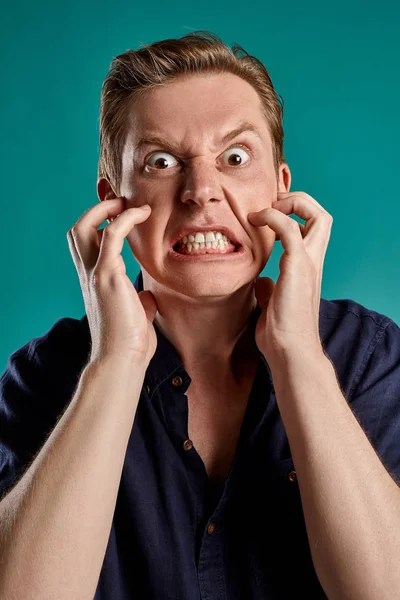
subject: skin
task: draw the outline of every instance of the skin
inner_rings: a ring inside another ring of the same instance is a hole
[[[291,176],[287,163],[280,164],[278,178],[274,168],[271,138],[261,108],[259,96],[250,84],[233,74],[187,75],[167,85],[150,90],[131,108],[128,133],[122,156],[123,171],[119,196],[125,199],[127,208],[150,204],[152,211],[150,217],[144,222],[135,226],[126,239],[142,270],[144,287],[154,295],[159,309],[154,322],[177,350],[189,375],[210,383],[220,381],[240,381],[254,366],[257,357],[254,337],[248,336],[248,321],[257,304],[253,283],[265,266],[273,250],[276,234],[270,227],[256,227],[249,222],[248,214],[270,206],[277,198],[277,192],[289,192]],[[228,225],[245,248],[245,256],[239,261],[179,262],[168,256],[172,236],[182,226],[207,222]],[[244,120],[252,122],[261,132],[261,140],[246,131],[223,146],[219,142],[220,138]],[[136,141],[150,133],[158,135],[172,144],[178,150],[173,153],[157,145],[146,146],[140,151],[135,150]],[[97,190],[100,201],[117,197],[107,179],[98,179]],[[235,164],[236,154],[242,158],[239,165]]]

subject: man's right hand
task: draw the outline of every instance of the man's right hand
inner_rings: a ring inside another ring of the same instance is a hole
[[[151,215],[151,209],[135,208],[124,209],[125,203],[121,197],[102,201],[85,212],[67,233],[69,248],[79,276],[92,339],[91,362],[110,357],[134,363],[140,362],[147,367],[157,348],[157,338],[153,323],[157,310],[156,300],[150,291],[142,291],[138,294],[126,273],[126,267],[121,254],[125,238],[136,224],[144,222]],[[99,231],[98,228],[105,219],[112,222]]]

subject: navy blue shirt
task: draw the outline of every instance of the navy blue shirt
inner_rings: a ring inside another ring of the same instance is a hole
[[[148,367],[127,448],[109,540],[94,600],[286,600],[305,596],[308,600],[327,598],[315,573],[309,547],[298,484],[287,436],[278,408],[270,369],[262,353],[246,409],[235,458],[226,481],[220,488],[210,485],[203,461],[188,439],[188,406],[186,392],[191,381],[175,348],[156,327],[158,341],[157,350]],[[90,330],[86,315],[79,319],[61,318],[43,336],[33,339],[10,355],[0,382],[0,495],[9,490],[30,465],[74,395],[81,374],[90,356]],[[320,298],[320,335],[325,351],[334,365],[343,392],[364,431],[393,478],[400,479],[400,330],[394,321],[349,299],[327,301]],[[249,322],[254,329],[260,312],[258,304]],[[141,271],[134,284],[137,291],[144,289]]]

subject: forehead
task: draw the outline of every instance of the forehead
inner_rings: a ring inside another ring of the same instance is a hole
[[[238,127],[239,123],[246,122],[252,124],[266,141],[270,141],[268,127],[263,115],[261,101],[255,89],[247,82],[235,75],[227,73],[221,74],[192,75],[181,77],[168,84],[148,90],[130,106],[128,136],[131,147],[135,147],[138,141],[148,135],[170,136],[177,140],[186,141],[191,144],[195,139],[198,143],[202,141],[211,143],[218,140],[226,133]]]

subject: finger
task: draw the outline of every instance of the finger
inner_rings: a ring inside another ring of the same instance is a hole
[[[273,201],[271,207],[280,211],[284,214],[287,215],[295,214],[306,221],[312,220],[316,220],[318,216],[323,214],[323,211],[303,197],[298,195],[293,194],[292,196]]]
[[[67,233],[67,237],[71,253],[79,274],[81,270],[81,264],[86,268],[92,268],[97,261],[99,250],[99,235],[97,229],[108,217],[117,215],[124,208],[125,200],[122,198],[113,198],[115,199],[105,200],[91,207],[84,213]]]
[[[295,214],[306,221],[304,233],[304,243],[307,250],[310,254],[316,257],[321,250],[326,251],[332,222],[333,220],[330,214],[326,211],[316,202],[311,202],[309,196],[305,194],[294,194],[289,197],[283,198],[272,203],[272,208],[276,209],[286,215]]]
[[[265,214],[263,217],[263,222],[271,228],[280,238],[283,247],[289,255],[295,256],[299,256],[300,252],[305,250],[303,240],[297,222],[276,209],[272,208],[265,209]]]
[[[297,222],[299,227],[302,238],[304,238],[305,234],[305,225],[301,223]],[[278,233],[276,236],[275,242],[278,241],[280,241],[280,237]]]
[[[329,214],[322,205],[317,202],[313,197],[308,194],[304,192],[295,191],[293,192],[277,192],[277,201],[279,202],[283,199],[289,198],[289,197],[293,198],[295,196],[302,199],[306,202],[313,205],[318,209],[327,214]]]
[[[70,253],[72,257],[74,263],[79,275],[81,274],[81,260],[77,250],[75,242],[73,236],[71,232],[73,230],[69,230],[67,233],[67,239]]]
[[[272,208],[276,209],[287,215],[295,214],[306,221],[305,228],[305,232],[308,244],[314,244],[316,239],[323,243],[326,239],[327,226],[332,223],[333,220],[331,215],[309,196],[305,194],[294,193],[291,196],[272,202]]]
[[[124,241],[126,237],[136,224],[139,224],[148,219],[151,213],[151,208],[147,208],[143,207],[133,207],[125,210],[111,223],[104,228],[101,242],[99,255],[96,267],[105,272],[111,272],[115,267],[122,251]]]

